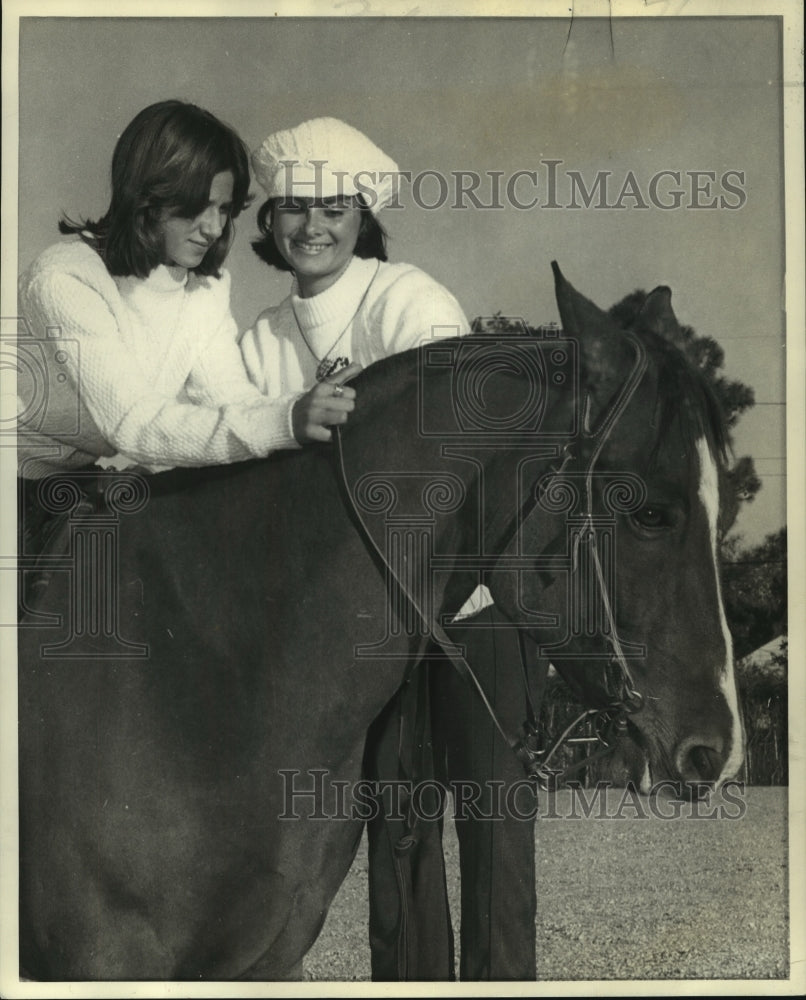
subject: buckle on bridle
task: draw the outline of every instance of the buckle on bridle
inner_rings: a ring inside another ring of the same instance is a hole
[[[635,686],[623,660],[614,650],[610,655],[605,668],[605,688],[611,707],[616,710],[630,714],[638,710],[642,707],[644,699],[641,693]]]
[[[514,745],[515,753],[517,757],[524,765],[528,769],[545,755],[546,748],[540,731],[532,721],[526,720],[518,731],[518,738]]]

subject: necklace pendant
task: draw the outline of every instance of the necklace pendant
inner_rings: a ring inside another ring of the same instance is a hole
[[[315,375],[317,382],[321,382],[342,370],[349,365],[349,358],[342,356],[334,358],[326,357],[322,359],[317,367]]]

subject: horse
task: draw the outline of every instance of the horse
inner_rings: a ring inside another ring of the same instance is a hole
[[[718,783],[737,773],[743,740],[716,557],[721,432],[715,405],[699,377],[658,332],[672,317],[668,288],[652,292],[633,331],[620,330],[553,267],[563,333],[543,340],[510,334],[437,341],[379,363],[356,377],[357,407],[334,442],[232,466],[112,477],[99,500],[58,475],[39,491],[64,516],[65,562],[56,559],[20,621],[19,639],[20,964],[37,980],[283,980],[296,974],[355,855],[372,803],[361,772],[366,733],[421,660],[435,657],[434,645],[478,583],[487,582],[497,609],[553,664],[587,705],[623,704],[653,780]],[[463,651],[443,642],[439,674]]]

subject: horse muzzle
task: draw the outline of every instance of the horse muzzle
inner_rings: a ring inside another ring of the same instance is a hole
[[[742,729],[717,720],[688,727],[688,731],[674,740],[662,739],[656,734],[651,720],[646,713],[639,711],[630,717],[632,736],[643,752],[648,765],[642,786],[647,790],[661,782],[670,782],[679,787],[682,798],[698,799],[738,776],[744,763],[744,735]]]

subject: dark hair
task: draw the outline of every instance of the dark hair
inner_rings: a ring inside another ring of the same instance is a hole
[[[186,218],[194,218],[206,208],[214,175],[230,170],[234,179],[232,209],[223,231],[194,271],[199,274],[216,276],[229,250],[234,233],[233,221],[251,201],[248,191],[250,182],[248,150],[235,131],[201,108],[178,100],[169,100],[151,105],[140,112],[122,133],[114,149],[111,171],[112,196],[108,211],[97,221],[75,222],[65,216],[59,221],[59,231],[65,234],[91,234],[94,248],[100,253],[110,274],[144,277],[163,260],[164,249],[161,222],[165,211]]]
[[[383,226],[379,223],[360,194],[357,198],[361,214],[359,232],[353,254],[364,259],[376,258],[381,261],[388,261],[386,245],[387,234]],[[275,206],[281,199],[272,197],[260,207],[257,218],[258,228],[262,237],[253,241],[251,245],[258,257],[266,263],[282,271],[293,271],[292,267],[285,259],[276,245],[272,228],[272,218]]]

